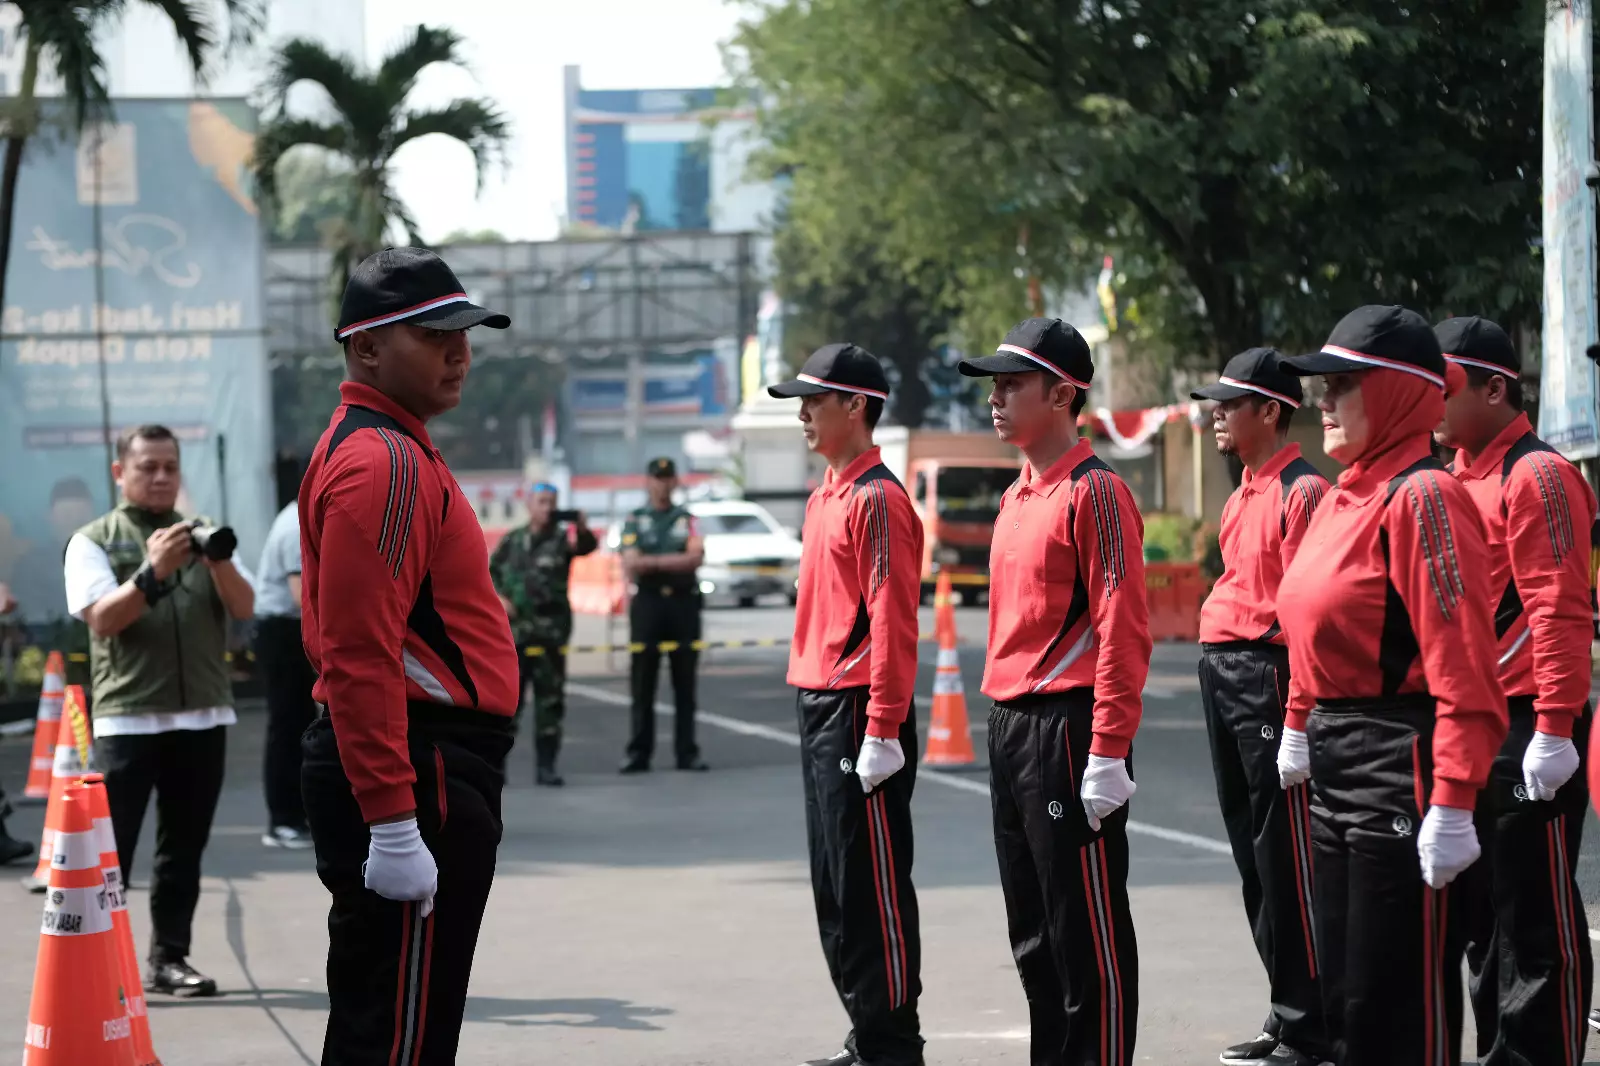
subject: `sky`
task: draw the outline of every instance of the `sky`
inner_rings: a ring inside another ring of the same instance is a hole
[[[513,126],[508,170],[491,170],[481,196],[475,196],[473,157],[466,148],[436,137],[407,146],[396,156],[397,192],[412,210],[425,239],[433,242],[458,229],[495,229],[509,239],[553,239],[565,209],[564,108],[563,65],[578,64],[584,88],[692,88],[726,83],[720,45],[735,31],[743,6],[723,0],[448,0],[367,0],[367,59],[375,64],[388,48],[417,23],[450,25],[466,39],[473,73],[439,67],[426,72],[412,95],[416,106],[439,106],[458,96],[488,96],[502,107]]]

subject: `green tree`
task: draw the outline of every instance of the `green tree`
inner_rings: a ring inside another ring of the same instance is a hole
[[[41,130],[42,115],[36,89],[41,69],[53,69],[59,77],[73,129],[81,132],[89,122],[110,118],[113,111],[95,34],[132,7],[131,0],[10,0],[5,5],[16,9],[20,17],[19,37],[23,50],[23,65],[16,95],[6,101],[3,113],[5,150],[0,169],[0,309],[4,306],[17,186],[27,142]],[[167,14],[198,82],[204,83],[210,72],[209,64],[214,55],[251,42],[264,20],[265,0],[222,0],[229,27],[225,41],[219,38],[208,0],[139,0]]]
[[[1512,325],[1537,315],[1542,0],[1407,0],[1149,0],[1059,5],[1020,0],[776,0],[752,5],[729,53],[733,69],[761,99],[767,170],[791,174],[790,218],[817,244],[869,241],[884,256],[940,277],[974,347],[1028,312],[1027,278],[1054,289],[1086,283],[1108,251],[1125,275],[1118,295],[1143,336],[1217,361],[1266,339],[1290,347],[1319,342],[1339,315],[1362,302],[1401,301],[1426,313],[1478,312]],[[864,41],[872,41],[872,64],[839,64]]]
[[[476,230],[462,228],[449,232],[439,243],[445,245],[479,243],[503,243],[507,240],[500,231],[492,228],[484,228]]]
[[[355,202],[353,171],[338,158],[327,153],[307,149],[288,152],[277,167],[277,188],[271,222],[272,240],[283,243],[306,244],[322,242],[352,214]]]
[[[353,57],[332,53],[315,41],[297,38],[279,45],[265,89],[273,110],[256,143],[255,170],[264,200],[277,201],[279,164],[290,150],[307,145],[339,156],[352,172],[354,195],[349,214],[328,229],[327,242],[334,253],[333,286],[341,291],[354,265],[385,246],[390,229],[398,226],[414,246],[424,243],[410,213],[393,189],[393,166],[396,153],[410,143],[435,134],[458,140],[472,151],[477,167],[477,188],[480,193],[489,167],[502,156],[510,135],[509,124],[495,103],[483,98],[458,99],[440,108],[417,109],[407,102],[421,72],[435,64],[465,66],[461,37],[452,30],[419,26],[372,71],[366,71]],[[331,102],[335,117],[325,120],[291,116],[286,110],[288,91],[302,81],[321,85]]]

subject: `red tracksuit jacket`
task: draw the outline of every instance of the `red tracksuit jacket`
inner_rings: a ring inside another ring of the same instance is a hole
[[[374,388],[344,382],[340,403],[316,448],[300,490],[303,632],[307,655],[319,675],[313,696],[328,708],[343,766],[367,822],[413,809],[413,772],[408,747],[407,701],[419,701],[511,716],[517,704],[518,663],[506,616],[490,581],[485,541],[475,513],[418,420]]]
[[[1207,644],[1247,641],[1286,643],[1277,616],[1277,597],[1284,570],[1294,557],[1315,512],[1330,487],[1326,479],[1303,457],[1298,443],[1285,445],[1256,474],[1245,469],[1242,482],[1226,503],[1221,518],[1220,547],[1225,569],[1201,608],[1200,641]]]
[[[1593,627],[1589,573],[1592,527],[1596,517],[1596,497],[1579,471],[1535,435],[1526,415],[1520,415],[1474,460],[1458,451],[1453,471],[1475,501],[1486,528],[1490,565],[1484,576],[1494,609],[1499,683],[1507,696],[1533,696],[1538,731],[1570,738],[1574,720],[1589,699]]]
[[[1319,507],[1280,588],[1277,611],[1287,637],[1293,682],[1286,725],[1303,730],[1313,701],[1429,693],[1435,700],[1433,803],[1471,810],[1507,730],[1506,701],[1487,665],[1495,659],[1492,614],[1485,582],[1471,578],[1488,572],[1489,559],[1481,520],[1467,490],[1431,457],[1426,439],[1393,449],[1356,476],[1348,470]]]
[[[1126,757],[1142,715],[1142,695],[1152,649],[1145,592],[1141,516],[1126,484],[1094,454],[1088,440],[1082,440],[1059,461],[1041,474],[1025,464],[1018,481],[1003,495],[991,549],[990,630],[982,692],[1001,703],[1028,695],[1092,687],[1094,694],[1094,734],[1090,753],[1110,758]]]
[[[800,689],[829,690],[868,686],[867,734],[894,740],[913,701],[917,665],[918,613],[924,532],[902,485],[882,463],[879,448],[871,448],[837,475],[830,469],[807,503],[795,622],[787,683]]]

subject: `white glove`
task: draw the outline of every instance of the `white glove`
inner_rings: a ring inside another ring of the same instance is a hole
[[[1304,731],[1285,725],[1282,730],[1277,757],[1277,764],[1281,788],[1285,790],[1306,782],[1310,777],[1309,749],[1307,736]]]
[[[1434,889],[1442,888],[1449,884],[1464,870],[1480,857],[1481,851],[1473,822],[1473,812],[1463,809],[1434,805],[1427,812],[1418,836],[1418,848],[1423,878]]]
[[[1555,799],[1556,793],[1578,771],[1579,755],[1571,739],[1535,731],[1525,753],[1522,765],[1524,780],[1529,800],[1546,801]]]
[[[1125,759],[1104,757],[1090,754],[1082,782],[1081,799],[1091,830],[1098,832],[1101,827],[1101,819],[1109,815],[1128,802],[1138,788],[1127,772]]]
[[[427,917],[432,910],[437,887],[438,873],[435,860],[422,840],[415,817],[403,821],[370,825],[371,840],[368,859],[363,865],[365,887],[385,898],[398,901],[421,901],[420,917]]]
[[[896,739],[886,739],[869,735],[864,738],[856,763],[856,769],[864,792],[869,793],[905,766],[905,757],[900,742]]]

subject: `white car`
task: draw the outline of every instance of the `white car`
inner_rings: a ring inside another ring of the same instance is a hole
[[[742,500],[695,501],[686,505],[697,520],[704,544],[704,561],[698,572],[701,591],[707,604],[735,604],[741,607],[754,606],[760,596],[782,593],[792,605],[796,600],[799,563],[802,549],[800,540],[758,504]],[[620,550],[620,522],[611,526],[606,543],[611,550]]]

